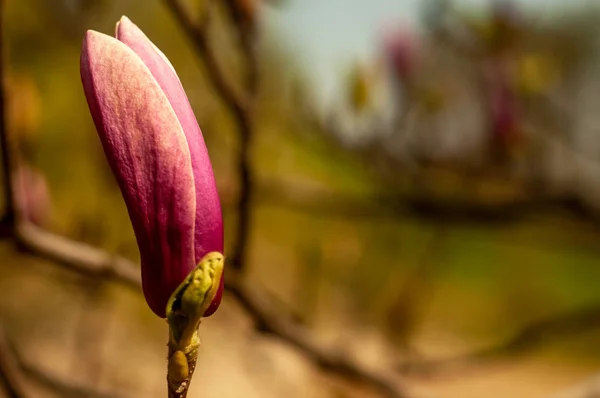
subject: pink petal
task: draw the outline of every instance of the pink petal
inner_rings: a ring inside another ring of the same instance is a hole
[[[194,227],[195,197],[190,154],[183,130],[163,91],[139,57],[125,45],[112,37],[89,30],[84,39],[81,60],[81,76],[86,97],[107,158],[119,184],[127,206],[141,254],[143,290],[150,308],[159,316],[165,317],[165,308],[170,294],[195,266],[194,251]]]
[[[214,251],[223,253],[223,227],[220,203],[209,155],[199,126],[185,92],[173,67],[165,56],[129,18],[123,16],[117,25],[117,39],[123,42],[137,54],[148,68],[164,92],[177,116],[185,134],[190,149],[196,192],[195,260],[197,264],[208,253]]]

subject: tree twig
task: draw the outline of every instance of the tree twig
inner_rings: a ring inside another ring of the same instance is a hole
[[[2,326],[0,326],[0,380],[8,397],[13,398],[27,398],[31,397],[26,388],[26,381],[21,371],[18,359],[13,353],[7,340]]]
[[[245,268],[252,214],[251,203],[254,190],[253,176],[250,159],[254,135],[254,114],[255,100],[258,89],[258,64],[256,56],[256,43],[254,30],[238,20],[232,20],[246,63],[246,72],[243,95],[238,94],[232,85],[228,83],[225,75],[210,44],[209,25],[212,13],[212,2],[208,1],[203,5],[207,8],[203,14],[203,21],[197,23],[191,18],[191,14],[182,0],[165,0],[166,4],[182,27],[205,65],[210,79],[224,103],[231,111],[237,126],[240,142],[240,147],[237,159],[237,167],[240,185],[237,209],[238,220],[235,238],[231,255],[231,267],[239,271]],[[230,15],[235,15],[238,11],[234,2],[229,1],[224,4],[229,8]]]
[[[62,380],[51,375],[23,359],[16,350],[12,348],[11,343],[7,337],[3,327],[0,324],[0,379],[5,390],[10,398],[29,398],[35,396],[27,391],[28,377],[33,379],[41,385],[57,393],[64,398],[117,398],[119,395],[109,392],[98,391],[85,385],[75,384]]]
[[[240,144],[240,149],[237,161],[237,165],[240,187],[237,208],[237,215],[238,219],[235,238],[231,258],[231,263],[234,268],[239,271],[243,270],[246,263],[252,212],[251,206],[254,189],[254,180],[250,162],[250,154],[253,138],[253,130],[252,123],[249,116],[243,116],[239,118]]]
[[[270,310],[266,296],[261,292],[244,287],[242,283],[233,276],[226,282],[227,289],[254,321],[258,331],[268,334],[280,339],[299,350],[318,366],[329,373],[337,375],[353,381],[357,381],[374,389],[384,396],[392,398],[405,397],[407,396],[397,377],[379,370],[370,369],[366,366],[318,344],[312,340],[305,329],[289,322],[278,314]]]
[[[41,385],[57,393],[64,398],[117,398],[120,396],[114,393],[98,391],[93,389],[88,386],[77,384],[73,384],[55,377],[45,372],[32,364],[25,361],[21,357],[12,347],[4,331],[4,328],[0,324],[0,381],[8,397],[13,398],[31,398],[35,396],[27,391],[28,377],[35,380]]]
[[[600,327],[600,303],[588,307],[576,310],[532,323],[519,330],[510,338],[497,344],[466,354],[443,359],[422,361],[422,362],[401,364],[398,368],[400,372],[418,376],[430,377],[465,371],[512,357],[529,353],[541,347],[549,341],[567,337],[588,331]]]
[[[211,15],[210,8],[212,4],[209,0],[204,6],[209,7],[203,15],[204,19],[199,25],[192,18],[192,14],[181,0],[163,0],[182,27],[185,33],[191,41],[195,49],[198,53],[205,66],[211,82],[223,100],[225,105],[235,114],[243,113],[247,102],[244,97],[240,94],[228,80],[219,64],[216,54],[210,42],[207,32],[210,25]]]
[[[240,14],[238,2],[229,0],[223,3],[228,9],[232,24],[236,32],[245,61],[246,72],[244,84],[248,106],[240,113],[236,115],[240,141],[240,147],[238,155],[237,164],[240,186],[237,210],[238,219],[235,239],[231,257],[231,265],[238,271],[244,270],[246,263],[252,214],[252,201],[255,191],[254,175],[252,169],[250,158],[255,132],[254,120],[256,100],[259,84],[258,61],[256,51],[256,30],[255,21],[244,21]]]
[[[85,275],[107,279],[119,280],[127,285],[137,288],[141,287],[141,278],[138,268],[133,262],[117,256],[111,255],[104,251],[85,244],[72,241],[46,231],[24,220],[18,226],[14,237],[19,247],[32,254],[52,260]]]
[[[14,163],[13,154],[14,145],[7,130],[6,116],[5,112],[6,104],[4,81],[4,54],[5,50],[4,45],[4,26],[3,22],[4,16],[4,2],[0,2],[0,98],[0,143],[2,174],[4,197],[5,214],[1,222],[4,228],[9,230],[14,227],[17,217],[17,210],[14,179],[13,172],[15,170]]]
[[[398,384],[397,377],[382,375],[354,361],[337,355],[311,341],[308,331],[287,321],[281,315],[271,310],[263,294],[258,291],[250,291],[236,272],[228,272],[225,288],[238,302],[255,323],[257,330],[281,339],[301,351],[312,361],[323,369],[351,380],[360,382],[377,390],[390,398],[404,397],[405,395]],[[29,253],[53,260],[57,264],[64,266],[71,270],[88,276],[118,281],[139,291],[141,287],[141,279],[134,263],[126,259],[111,255],[101,250],[85,244],[72,241],[52,234],[32,225],[27,224],[18,227],[20,247]]]
[[[23,372],[32,379],[41,385],[52,391],[56,392],[61,398],[120,398],[125,396],[114,392],[97,390],[89,386],[64,380],[48,373],[29,363],[22,362],[21,365]]]

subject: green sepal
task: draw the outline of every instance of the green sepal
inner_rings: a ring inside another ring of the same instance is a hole
[[[193,348],[188,346],[197,344],[194,335],[204,314],[217,294],[224,267],[224,256],[217,252],[211,252],[204,256],[196,267],[175,290],[168,301],[166,311],[167,319],[170,329],[170,344],[184,351],[188,351]]]

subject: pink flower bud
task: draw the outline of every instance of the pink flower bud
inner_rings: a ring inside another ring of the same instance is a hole
[[[85,93],[105,154],[122,192],[133,227],[140,252],[144,295],[152,311],[164,318],[168,298],[208,252],[223,252],[223,227],[220,203],[211,164],[201,131],[180,81],[173,67],[163,53],[127,17],[122,17],[117,26],[116,38],[90,30],[84,38],[81,59],[81,76]],[[204,316],[212,314],[220,304],[222,285],[220,289]]]

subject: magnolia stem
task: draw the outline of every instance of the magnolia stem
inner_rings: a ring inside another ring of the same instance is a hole
[[[179,345],[170,340],[168,347],[168,371],[167,375],[168,391],[168,398],[186,398],[187,394],[196,365],[200,343],[197,329],[194,334],[193,343],[182,349]]]
[[[198,329],[203,316],[215,298],[220,287],[224,264],[224,258],[222,254],[217,252],[212,252],[205,255],[197,266],[185,279],[172,294],[168,302],[166,310],[167,320],[169,327],[168,362],[167,382],[169,398],[185,398],[195,369],[200,345],[200,340]]]

